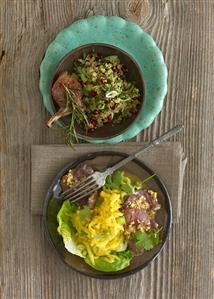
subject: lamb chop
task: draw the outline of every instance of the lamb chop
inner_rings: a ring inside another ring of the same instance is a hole
[[[79,81],[78,81],[71,75],[66,72],[63,72],[58,78],[55,82],[52,87],[52,96],[54,100],[58,105],[59,106],[59,110],[50,118],[47,124],[48,127],[51,128],[55,122],[59,119],[64,116],[66,116],[72,113],[72,107],[68,105],[67,107],[67,103],[65,87],[72,91],[72,99],[80,111],[84,111],[85,107],[85,106],[82,100],[82,95],[81,89],[82,87]]]

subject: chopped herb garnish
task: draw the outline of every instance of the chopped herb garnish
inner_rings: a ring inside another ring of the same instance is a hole
[[[107,177],[105,185],[106,188],[115,189],[117,189],[123,191],[128,195],[132,194],[134,190],[134,186],[129,178],[127,181],[127,175],[126,177],[122,171],[117,171],[112,175]]]
[[[160,238],[159,234],[160,230],[158,231],[152,231],[148,232],[136,231],[136,232],[132,234],[132,237],[135,242],[137,247],[141,249],[142,248],[146,250],[150,250],[156,246],[160,243]]]
[[[100,198],[99,197],[96,201],[95,206],[98,207],[102,204],[103,200]]]
[[[80,209],[80,213],[79,213],[81,221],[82,220],[84,220],[91,215],[92,211],[89,207],[84,207],[81,211]]]
[[[129,184],[121,184],[121,189],[129,195],[133,193],[134,189],[133,191],[133,186]]]

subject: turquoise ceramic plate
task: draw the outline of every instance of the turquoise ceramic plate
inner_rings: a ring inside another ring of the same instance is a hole
[[[73,23],[60,32],[49,46],[40,67],[40,90],[42,94],[45,107],[52,115],[53,113],[49,91],[52,78],[56,66],[63,57],[69,52],[75,48],[90,43],[104,43],[116,46],[130,54],[137,62],[142,70],[146,86],[146,95],[144,108],[140,115],[137,119],[127,131],[120,135],[110,139],[93,141],[84,139],[92,143],[117,143],[132,138],[150,125],[161,110],[167,90],[167,69],[161,52],[150,35],[144,32],[141,27],[131,21],[127,21],[119,17],[99,16],[93,16],[86,19],[79,20]]]

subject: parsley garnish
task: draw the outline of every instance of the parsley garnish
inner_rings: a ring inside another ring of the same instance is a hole
[[[105,185],[106,188],[115,189],[121,190],[125,192],[129,195],[133,193],[134,189],[132,185],[130,183],[126,183],[124,180],[125,177],[123,172],[121,171],[116,171],[114,174],[107,177]]]
[[[132,234],[132,237],[135,242],[136,246],[141,249],[150,250],[156,246],[160,243],[160,238],[159,234],[160,230],[158,231],[154,231],[146,232],[136,231],[136,232]]]

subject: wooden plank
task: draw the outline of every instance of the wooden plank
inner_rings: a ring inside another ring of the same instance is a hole
[[[213,54],[214,42],[214,1],[196,1],[182,0],[178,1],[154,0],[135,1],[63,0],[1,0],[0,15],[0,99],[1,103],[0,116],[1,202],[0,232],[1,236],[0,256],[1,262],[1,298],[37,298],[105,298],[178,298],[209,299],[214,297],[214,246],[213,187],[214,175],[213,154],[214,142],[213,138],[214,92],[214,58]],[[163,110],[151,127],[142,133],[141,140],[146,141],[178,123],[183,122],[186,126],[185,134],[181,139],[189,161],[185,179],[181,222],[173,227],[169,242],[159,258],[145,270],[131,277],[115,281],[100,281],[83,277],[71,271],[61,263],[52,251],[41,233],[41,219],[30,215],[30,145],[44,143],[62,143],[63,141],[54,130],[47,130],[44,124],[47,114],[42,105],[38,87],[38,70],[44,51],[57,32],[74,20],[94,13],[100,14],[125,16],[138,22],[154,37],[164,54],[169,70],[169,90]]]

